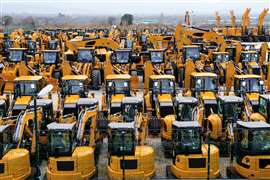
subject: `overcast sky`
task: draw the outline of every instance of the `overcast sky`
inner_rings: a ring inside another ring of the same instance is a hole
[[[186,10],[193,10],[194,14],[214,14],[215,11],[218,11],[222,14],[229,14],[229,10],[233,9],[235,12],[235,14],[242,14],[245,8],[249,7],[253,9],[251,9],[251,14],[257,14],[265,8],[270,7],[270,0],[0,0],[1,6],[1,14],[20,14],[24,13],[31,14],[56,14],[60,12],[64,14],[68,14],[87,15],[110,15],[112,14],[117,15],[125,13],[129,13],[141,15],[150,15],[164,13],[164,15],[183,15]]]

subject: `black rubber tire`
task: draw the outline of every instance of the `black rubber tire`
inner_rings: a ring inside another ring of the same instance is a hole
[[[96,69],[95,68],[92,72],[91,76],[92,84],[92,89],[97,90],[99,90],[101,85],[101,74],[100,70]]]

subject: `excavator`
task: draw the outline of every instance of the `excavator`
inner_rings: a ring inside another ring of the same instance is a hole
[[[196,121],[172,121],[172,164],[167,166],[166,167],[166,173],[167,177],[172,178],[184,178],[182,179],[195,178],[205,179],[208,178],[217,178],[220,176],[219,159],[219,149],[215,145],[205,144],[202,143],[202,128],[200,124]],[[208,173],[208,168],[210,168],[209,171],[209,176]]]
[[[144,100],[146,111],[150,120],[149,125],[149,131],[155,134],[160,132],[160,125],[161,119],[165,117],[167,115],[173,114],[174,112],[173,101],[173,97],[176,97],[175,77],[171,75],[152,75],[148,78],[150,79],[148,84],[145,89],[144,96]]]
[[[108,150],[109,156],[107,169],[108,171],[108,175],[109,179],[149,179],[155,175],[155,165],[154,161],[155,157],[155,153],[153,148],[149,146],[145,145],[139,145],[136,136],[136,126],[134,121],[132,122],[112,122],[108,124],[109,129],[108,142]]]
[[[65,121],[66,116],[62,117],[61,122],[53,122],[47,125],[48,133],[47,137],[48,141],[48,157],[49,155],[47,170],[47,179],[61,179],[65,178],[72,179],[88,179],[96,176],[98,172],[96,165],[96,152],[97,144],[101,137],[97,131],[98,100],[94,98],[80,98],[77,102],[77,107],[79,108],[79,112],[78,119],[73,121],[68,121],[68,117]]]
[[[190,121],[195,120],[195,113],[197,109],[198,103],[198,102],[197,98],[191,97],[179,96],[181,97],[175,97],[174,102],[174,114],[168,115],[163,118],[161,122],[161,138],[162,144],[164,148],[164,153],[165,157],[169,157],[173,154],[171,154],[172,150],[172,125],[174,121]]]
[[[245,178],[254,179],[269,179],[270,169],[268,168],[270,165],[269,161],[270,159],[269,155],[270,149],[270,126],[268,123],[260,121],[250,122],[252,121],[237,121],[237,125],[235,131],[235,144],[234,142],[235,150],[235,162],[232,162],[231,166],[227,167],[227,177],[233,179]]]

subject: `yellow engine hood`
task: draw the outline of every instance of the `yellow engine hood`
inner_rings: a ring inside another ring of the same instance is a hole
[[[206,92],[201,92],[200,95],[203,100],[212,100],[216,99],[215,93],[213,92],[208,92],[210,91]]]
[[[67,104],[73,104],[77,103],[77,102],[80,97],[79,95],[67,95],[65,98],[65,99],[64,103]]]
[[[259,99],[259,93],[247,93],[246,95],[249,101],[258,101]]]
[[[111,102],[114,103],[118,102],[122,102],[122,99],[126,96],[123,94],[114,94],[116,95],[112,95],[111,98]]]
[[[161,102],[171,102],[172,101],[172,97],[171,94],[159,94],[158,97],[158,101]]]
[[[20,96],[22,97],[18,97],[16,100],[15,105],[28,105],[30,102],[32,98],[31,96]]]

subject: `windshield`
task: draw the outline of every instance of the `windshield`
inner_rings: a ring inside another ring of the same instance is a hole
[[[259,58],[257,53],[242,53],[241,56],[242,61],[245,62],[258,62],[258,58]]]
[[[10,61],[17,62],[22,61],[23,55],[23,51],[21,50],[11,50],[9,53],[9,57]]]
[[[171,79],[162,79],[158,80],[154,80],[153,83],[153,92],[156,93],[165,93],[174,94],[175,86],[174,81]]]
[[[241,89],[245,92],[259,92],[260,88],[260,84],[259,86],[260,80],[258,79],[253,78],[255,79],[246,79],[242,80],[241,85]]]
[[[11,140],[12,142],[11,136],[6,130],[5,132],[1,132],[0,135],[0,157],[1,159],[3,155],[10,149],[12,145]]]
[[[130,104],[125,104],[124,107],[123,111],[124,109],[123,115],[125,123],[126,122],[130,122],[134,121],[137,110],[135,106],[136,105]]]
[[[36,42],[32,41],[28,41],[28,48],[30,52],[35,52],[36,46]]]
[[[154,63],[162,63],[163,61],[164,57],[163,53],[164,55],[163,51],[152,51],[151,54],[151,62]]]
[[[109,142],[111,144],[109,144],[111,151],[112,154],[127,155],[129,155],[134,151],[135,145],[133,134],[131,132],[127,132],[113,131],[112,134],[112,136]]]
[[[123,64],[129,63],[130,55],[130,51],[116,51],[116,63]]]
[[[229,60],[229,55],[227,54],[218,54],[216,55],[215,56],[214,60],[216,63],[221,62],[228,62]]]
[[[15,87],[15,93],[18,97],[19,95],[22,96],[31,96],[36,94],[37,92],[37,87],[36,82],[30,81],[19,81],[21,82],[16,82]]]
[[[196,91],[216,91],[217,89],[217,79],[212,77],[199,77],[201,78],[196,78],[195,83],[195,87]]]
[[[185,59],[188,60],[186,59],[198,60],[200,56],[199,48],[197,47],[193,48],[186,48],[186,49]]]
[[[83,94],[84,92],[84,85],[82,80],[65,80],[67,81],[63,81],[63,93],[67,95],[72,94]]]
[[[260,130],[258,129],[254,130],[242,129],[239,134],[240,146],[243,149],[247,149],[257,154],[264,153],[269,153],[270,151],[270,131],[268,130]]]
[[[176,148],[181,151],[187,152],[200,150],[201,146],[201,142],[200,133],[198,129],[182,129],[184,130],[179,130],[176,135],[176,140],[175,138],[176,144]]]
[[[130,89],[128,88],[130,88],[129,85],[129,81],[125,80],[115,80],[111,81],[108,81],[107,84],[107,89],[109,94],[129,94]]]
[[[70,151],[71,147],[71,141],[69,132],[64,132],[58,131],[60,132],[51,132],[49,142],[50,140],[50,150],[51,152],[55,152],[57,154],[68,153]]]
[[[83,62],[92,62],[93,60],[92,52],[89,50],[79,50],[78,53],[78,59],[77,57],[78,61]]]
[[[267,108],[268,110],[267,104],[267,100],[261,97],[259,99],[259,112],[265,116],[267,117]]]
[[[56,62],[57,57],[57,53],[53,52],[45,52],[44,55],[44,64],[55,64]]]
[[[192,121],[193,119],[192,120],[192,115],[195,109],[195,105],[193,104],[179,104],[178,107],[178,111],[177,113],[179,122],[180,121]]]

